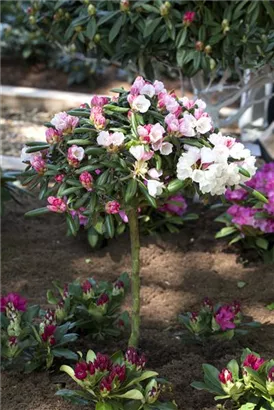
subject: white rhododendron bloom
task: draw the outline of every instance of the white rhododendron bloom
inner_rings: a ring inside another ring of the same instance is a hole
[[[20,158],[22,162],[30,162],[33,158],[35,155],[36,154],[37,156],[37,153],[29,153],[25,152],[31,147],[24,146],[21,151],[21,155]]]
[[[155,94],[157,95],[161,93],[165,93],[167,92],[166,90],[163,82],[156,80],[155,80],[153,84],[155,90]]]
[[[154,89],[153,85],[149,84],[145,84],[140,91],[140,94],[143,95],[148,95],[151,99],[155,94],[155,87]]]
[[[140,95],[135,98],[134,99],[132,103],[132,109],[141,113],[143,113],[147,112],[151,104],[151,103],[144,95]]]
[[[149,134],[150,139],[151,143],[155,143],[163,138],[163,134],[165,133],[165,129],[160,125],[162,124],[156,123],[157,124],[153,125]]]
[[[72,157],[78,161],[82,161],[83,157],[84,159],[85,153],[84,148],[77,146],[72,146],[70,149],[71,157]]]
[[[147,188],[149,193],[152,197],[156,197],[162,194],[164,185],[164,183],[157,180],[147,180]]]
[[[125,138],[123,133],[122,132],[118,132],[110,133],[107,131],[101,131],[98,136],[97,139],[98,146],[99,145],[107,147],[111,145],[115,146],[119,146],[123,144]]]
[[[256,171],[255,162],[255,157],[251,156],[250,150],[245,149],[243,144],[236,142],[236,140],[230,137],[225,137],[220,134],[213,134],[209,137],[209,141],[214,145],[212,148],[206,147],[199,148],[186,146],[187,151],[182,154],[177,164],[177,175],[178,179],[183,180],[190,178],[199,185],[200,191],[204,194],[209,193],[212,195],[220,195],[226,192],[227,187],[237,185],[246,181],[251,178],[241,174],[239,167],[244,168],[252,177]],[[228,161],[231,157],[239,161],[230,163]]]
[[[162,176],[163,172],[162,170],[158,170],[155,168],[153,168],[149,170],[148,173],[148,174],[152,179],[159,180],[160,177]]]
[[[171,143],[167,142],[163,142],[160,147],[160,152],[161,154],[167,156],[165,155],[169,155],[171,154],[173,149],[173,145]]]

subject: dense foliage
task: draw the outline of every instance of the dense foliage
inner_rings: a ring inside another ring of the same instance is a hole
[[[55,281],[54,285],[58,293],[57,298],[50,289],[47,293],[48,302],[55,305],[54,309],[56,322],[59,324],[69,321],[73,321],[73,326],[92,337],[100,340],[112,336],[119,336],[124,329],[128,328],[129,323],[128,312],[121,313],[121,306],[129,286],[129,277],[125,272],[114,283],[104,282],[102,281],[97,283],[93,278],[89,278],[82,283],[78,280],[64,286]]]
[[[229,236],[230,240],[230,244],[241,242],[245,248],[255,249],[262,258],[267,262],[274,262],[274,168],[274,163],[268,163],[261,167],[252,178],[251,180],[246,183],[247,187],[258,190],[268,198],[268,203],[259,202],[249,196],[247,190],[241,188],[233,190],[227,189],[225,196],[230,205],[224,214],[218,217],[216,220],[226,224],[227,226],[221,230],[216,236],[218,238]]]
[[[164,379],[157,380],[158,374],[153,371],[145,370],[146,359],[144,355],[140,355],[134,348],[130,347],[125,354],[118,352],[111,357],[100,353],[95,354],[92,350],[88,350],[85,360],[81,354],[80,359],[74,368],[64,365],[60,369],[65,372],[80,386],[82,390],[73,390],[63,389],[58,391],[57,394],[74,403],[86,405],[91,404],[96,404],[95,410],[139,410],[143,409],[150,410],[173,410],[177,409],[176,403],[169,401],[162,401],[162,392],[169,387]]]
[[[241,361],[240,366],[235,359],[231,360],[221,371],[208,364],[203,364],[204,376],[204,382],[193,382],[192,386],[199,390],[205,390],[216,395],[215,400],[226,400],[225,405],[219,405],[218,408],[224,409],[255,410],[271,410],[274,406],[274,359],[266,360],[262,358],[257,354],[245,348],[241,357]]]
[[[244,317],[242,312],[240,303],[236,301],[230,304],[225,304],[223,305],[219,304],[213,305],[213,302],[209,298],[205,298],[199,312],[189,312],[179,315],[179,322],[186,328],[188,332],[180,332],[183,341],[187,341],[204,342],[208,339],[213,339],[230,340],[236,335],[246,335],[248,332],[248,328],[260,326],[258,322],[250,321],[252,322],[243,322]]]

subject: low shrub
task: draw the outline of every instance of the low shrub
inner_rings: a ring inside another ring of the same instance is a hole
[[[92,404],[96,405],[96,410],[120,410],[124,409],[133,410],[139,410],[143,409],[150,410],[173,410],[177,409],[175,402],[169,401],[162,401],[162,392],[168,390],[170,387],[164,379],[157,379],[158,374],[153,371],[145,370],[146,359],[143,354],[141,356],[134,348],[129,347],[124,356],[122,352],[115,353],[112,357],[99,353],[97,355],[91,350],[88,351],[85,360],[80,354],[80,361],[75,365],[74,369],[64,364],[60,370],[65,372],[80,386],[82,390],[73,390],[63,389],[58,391],[57,394],[74,403],[86,405]]]
[[[192,387],[199,390],[205,390],[216,395],[215,400],[225,400],[224,405],[218,405],[218,408],[225,409],[254,410],[270,410],[274,408],[274,359],[266,360],[262,358],[257,354],[246,348],[241,357],[240,366],[235,359],[231,360],[220,372],[217,368],[208,364],[203,364],[204,378],[204,382],[192,382]]]
[[[19,295],[15,293],[11,293],[1,298],[1,347],[2,367],[7,368],[16,367],[27,372],[44,368],[49,369],[52,365],[55,357],[61,357],[72,360],[77,360],[77,355],[65,347],[68,343],[73,342],[77,339],[77,334],[73,333],[68,333],[72,326],[70,322],[57,326],[54,316],[50,311],[43,312],[38,305],[31,306],[27,307],[27,301]]]
[[[240,303],[236,301],[230,304],[225,304],[223,305],[219,304],[213,305],[213,302],[207,298],[205,298],[199,312],[188,312],[179,316],[179,322],[188,330],[180,333],[181,337],[185,341],[189,340],[199,342],[203,342],[207,339],[211,338],[231,340],[236,335],[246,335],[248,332],[248,328],[261,326],[258,322],[250,321],[252,322],[243,322],[243,316]]]
[[[109,336],[119,336],[124,329],[128,328],[129,322],[128,312],[121,313],[121,305],[128,290],[129,286],[129,279],[128,274],[124,273],[113,283],[102,281],[97,283],[92,277],[81,283],[78,279],[62,287],[58,281],[52,282],[58,292],[57,298],[50,289],[47,293],[48,302],[55,305],[55,317],[58,324],[61,324],[67,321],[72,321],[75,328],[83,331],[95,338],[101,340]]]
[[[233,190],[227,189],[225,196],[230,205],[224,214],[215,219],[216,221],[225,223],[226,227],[220,230],[215,237],[220,238],[229,236],[230,240],[229,245],[240,241],[245,248],[255,249],[260,256],[267,262],[274,262],[274,168],[274,162],[266,164],[260,168],[252,178],[252,179],[245,184],[252,189],[258,190],[268,198],[268,203],[261,202],[253,197],[249,196],[247,190],[241,188]]]

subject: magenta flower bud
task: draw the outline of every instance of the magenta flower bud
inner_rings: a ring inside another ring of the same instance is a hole
[[[63,199],[52,196],[51,196],[47,198],[49,205],[47,205],[47,207],[50,211],[58,213],[62,213],[66,212],[67,208],[67,205]]]
[[[108,104],[109,100],[109,98],[107,97],[99,96],[95,95],[91,100],[91,105],[94,106],[98,106],[102,107],[107,104]]]
[[[112,381],[113,381],[111,377],[110,376],[106,376],[101,380],[100,385],[100,391],[102,396],[107,396],[111,390],[112,386]]]
[[[205,297],[203,301],[203,306],[207,309],[211,311],[213,310],[213,302],[207,297]]]
[[[52,345],[54,345],[56,342],[54,337],[54,333],[56,329],[56,326],[51,324],[50,325],[46,325],[44,328],[44,332],[42,333],[41,337],[44,342],[48,342]]]
[[[100,130],[105,128],[107,123],[107,121],[103,114],[103,110],[101,106],[93,106],[91,110],[90,119],[93,123],[96,129]]]
[[[88,191],[92,191],[93,182],[93,178],[91,174],[87,171],[85,171],[81,173],[79,177],[79,180],[84,188]]]
[[[252,353],[247,355],[243,363],[244,368],[245,367],[249,367],[256,371],[260,368],[265,361],[263,358],[258,357]]]
[[[83,292],[87,294],[92,288],[92,285],[87,279],[81,286]]]
[[[57,183],[62,183],[65,177],[65,174],[59,174],[54,177],[54,178]]]
[[[225,198],[229,201],[241,201],[247,198],[248,194],[249,193],[245,190],[241,188],[233,190],[227,189],[225,193]]]
[[[10,336],[8,340],[9,347],[11,347],[17,345],[18,341],[17,337],[15,336]]]
[[[227,384],[229,382],[233,382],[233,379],[231,371],[230,371],[226,368],[224,368],[219,374],[218,376],[221,383],[223,384]]]
[[[32,167],[39,175],[43,175],[46,170],[47,170],[46,166],[46,162],[45,161],[42,157],[40,153],[39,155],[35,155],[35,156],[31,158],[30,163]]]
[[[183,17],[183,24],[186,26],[190,26],[190,25],[194,20],[195,16],[195,12],[193,11],[189,11],[185,12],[185,13]]]
[[[95,172],[96,175],[99,175],[103,172],[99,169],[96,169]]]
[[[236,316],[239,313],[241,313],[241,305],[239,301],[234,301],[232,305],[232,308]]]
[[[267,376],[267,380],[270,382],[274,382],[274,366],[272,366],[269,370]]]
[[[91,362],[89,362],[88,365],[88,370],[90,374],[90,375],[94,375],[96,370],[96,369],[93,363]]]
[[[140,355],[139,355],[134,347],[129,347],[126,352],[125,355],[125,359],[129,364],[134,365],[135,365],[137,369],[142,369],[144,368],[146,363],[146,359],[144,354]]]
[[[124,289],[124,282],[121,280],[117,280],[114,285],[115,288],[120,289]]]
[[[167,199],[167,203],[160,207],[159,211],[163,212],[167,212],[175,215],[182,216],[185,212],[187,208],[187,204],[183,196],[179,194],[172,196]]]
[[[114,378],[117,377],[120,383],[121,383],[125,380],[126,376],[126,367],[125,365],[119,366],[121,365],[118,364],[114,365],[111,371],[110,376]]]
[[[191,312],[190,319],[191,322],[196,323],[198,320],[198,316],[199,316],[197,312]]]
[[[105,354],[98,353],[95,360],[94,361],[94,366],[97,371],[103,372],[107,370],[111,370],[112,366],[112,363],[108,355],[103,355]]]
[[[77,363],[74,369],[74,373],[75,377],[79,380],[84,380],[87,376],[87,374],[88,366],[86,362],[80,362],[78,363]]]
[[[235,319],[235,314],[231,306],[227,305],[222,305],[218,310],[214,317],[217,323],[223,331],[230,329],[234,329],[235,328],[234,317]]]
[[[62,133],[54,128],[48,128],[46,131],[46,140],[48,143],[49,144],[56,144],[60,142],[62,138]]]
[[[27,300],[16,293],[11,293],[6,296],[2,297],[1,298],[1,312],[5,312],[7,310],[13,310],[22,311],[22,312],[26,311]]]
[[[47,309],[47,310],[44,317],[44,321],[46,325],[55,324],[53,323],[55,320],[55,312],[53,310]]]
[[[102,306],[108,303],[109,301],[109,297],[106,293],[102,293],[104,294],[101,294],[99,298],[97,299],[96,304],[98,306]]]
[[[119,202],[118,202],[114,200],[115,201],[110,201],[105,204],[105,209],[106,213],[111,214],[115,214],[119,213],[120,209],[120,205]]]

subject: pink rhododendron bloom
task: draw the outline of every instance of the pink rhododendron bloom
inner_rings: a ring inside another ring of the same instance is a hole
[[[67,205],[65,201],[61,198],[53,197],[55,196],[51,196],[47,198],[49,205],[47,205],[47,207],[50,211],[58,213],[63,213],[67,211]]]
[[[16,310],[18,311],[22,311],[22,312],[26,311],[27,300],[16,293],[11,293],[6,296],[1,297],[1,312],[5,312],[6,309]]]
[[[241,226],[245,225],[249,225],[254,227],[255,223],[254,215],[256,214],[256,209],[248,208],[238,205],[235,204],[228,208],[227,213],[232,216],[232,222]]]
[[[107,121],[104,115],[103,114],[103,110],[101,106],[93,106],[91,110],[90,119],[93,123],[96,129],[100,130],[105,128],[107,124]]]
[[[68,114],[65,112],[61,112],[56,114],[55,115],[51,121],[51,122],[55,127],[58,131],[65,135],[70,134],[73,132],[74,128],[78,125],[79,121],[79,118]]]
[[[52,325],[46,325],[44,329],[44,331],[41,336],[41,337],[44,342],[48,342],[52,345],[54,345],[56,342],[54,337],[55,329],[56,331],[56,326],[51,324]]]
[[[179,121],[175,114],[169,113],[165,118],[165,123],[167,124],[168,128],[167,127],[168,132],[178,132],[179,130],[179,125],[180,127]]]
[[[100,96],[95,95],[91,100],[91,105],[94,106],[98,106],[102,107],[107,104],[109,103],[109,99],[108,97]]]
[[[142,95],[146,95],[150,97],[151,99],[155,94],[155,89],[153,85],[149,83],[147,83],[141,88],[140,93]]]
[[[265,361],[263,358],[258,357],[252,353],[247,355],[243,363],[244,368],[245,367],[249,367],[256,371],[260,368]]]
[[[188,26],[194,21],[195,17],[195,12],[193,11],[189,11],[185,12],[185,13],[183,17],[183,21],[184,25]]]
[[[182,103],[185,109],[190,110],[195,107],[195,102],[194,100],[190,100],[188,97],[184,97],[179,100],[182,102]]]
[[[156,124],[152,126],[149,134],[150,140],[152,143],[156,143],[158,141],[162,139],[165,132],[165,130],[161,124],[157,123]]]
[[[169,94],[165,94],[164,99],[163,97],[164,104],[166,108],[167,111],[171,113],[175,113],[178,109],[179,108],[179,104],[176,99]]]
[[[115,214],[119,213],[120,209],[120,205],[119,202],[118,202],[114,200],[115,201],[110,201],[105,204],[105,209],[106,213],[111,214]]]
[[[235,319],[235,314],[232,308],[228,305],[225,305],[220,307],[215,315],[215,319],[216,321],[223,331],[230,329],[234,329],[235,328],[234,317]]]
[[[130,94],[137,95],[139,95],[141,90],[145,85],[146,83],[142,76],[138,76],[133,83],[130,90]]]
[[[68,154],[67,159],[69,164],[74,167],[78,167],[80,163],[84,157],[85,156],[85,152],[83,148],[76,145],[72,145],[68,150]]]
[[[88,191],[92,191],[93,181],[93,176],[87,171],[85,171],[81,173],[79,177],[79,180],[84,188]]]
[[[222,384],[227,384],[229,382],[233,382],[233,377],[231,371],[226,368],[225,368],[219,373],[218,377],[219,379]]]
[[[85,226],[88,222],[88,217],[85,215],[83,215],[83,212],[86,211],[86,208],[82,207],[78,208],[80,209],[74,210],[70,210],[70,213],[74,219],[75,218],[78,217],[79,223],[81,226]]]
[[[103,172],[99,169],[96,169],[95,172],[96,175],[99,175]]]
[[[268,203],[266,204],[264,204],[263,208],[270,214],[274,215],[274,190],[268,194]],[[273,177],[274,179],[274,176]]]
[[[150,136],[149,136],[152,126],[151,124],[150,124],[142,126],[140,124],[137,128],[137,131],[140,137],[140,140],[144,143],[149,143],[150,141]]]
[[[43,175],[46,170],[47,170],[46,166],[46,162],[45,161],[42,157],[40,153],[39,155],[35,155],[35,156],[31,158],[30,162],[32,167],[39,175]]]
[[[62,183],[65,177],[65,174],[59,174],[54,177],[54,178],[57,183]]]
[[[61,141],[62,137],[62,136],[61,132],[54,128],[48,128],[46,131],[46,140],[48,143],[49,144],[55,144]]]
[[[167,203],[166,203],[158,209],[162,212],[167,212],[175,215],[182,216],[185,212],[187,208],[187,204],[184,198],[181,194],[177,194],[172,196],[167,199]]]
[[[144,146],[145,145],[138,145],[130,147],[129,151],[134,157],[137,161],[147,161],[151,159],[154,154],[154,152],[152,151],[147,151]]]
[[[227,189],[225,193],[225,198],[229,201],[241,201],[247,198],[248,194],[247,191],[241,188],[233,190]]]
[[[158,170],[155,168],[153,168],[149,170],[148,173],[148,174],[152,179],[159,180],[163,173],[163,171],[162,170]]]
[[[161,93],[165,93],[167,92],[166,90],[163,82],[156,80],[155,80],[153,84],[155,92],[155,93],[157,96]]]

